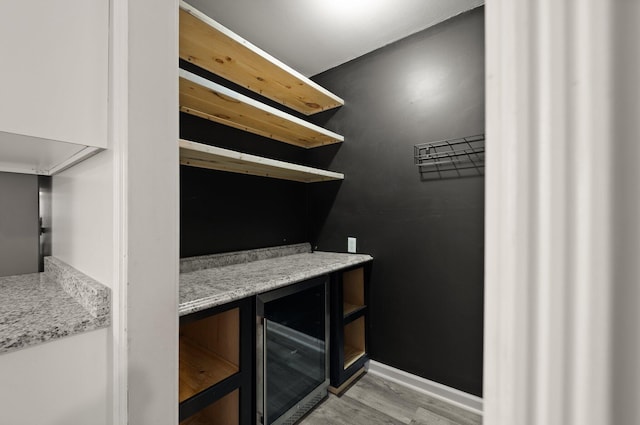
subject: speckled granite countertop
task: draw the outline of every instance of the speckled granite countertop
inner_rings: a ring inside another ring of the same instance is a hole
[[[312,252],[309,243],[280,247],[188,258],[181,260],[179,315],[184,315],[227,303],[332,272],[372,260],[371,256],[364,254],[352,254],[321,252]]]
[[[78,333],[109,326],[110,322],[110,292],[108,288],[53,257],[46,257],[45,262],[45,272],[5,277],[0,277],[0,354],[31,346]]]

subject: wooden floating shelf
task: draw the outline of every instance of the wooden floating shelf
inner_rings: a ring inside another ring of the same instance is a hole
[[[343,100],[226,28],[181,0],[179,16],[180,23],[179,54],[181,58],[246,88],[304,114],[309,115],[343,105]]]
[[[184,140],[180,140],[180,163],[184,165],[230,172],[282,179],[308,183],[344,179],[344,174],[304,166],[266,158]]]
[[[239,367],[213,352],[186,338],[181,337],[179,344],[179,401],[181,402],[202,391],[218,383],[231,376],[239,371]]]
[[[310,123],[233,91],[223,86],[184,70],[180,69],[179,89],[180,107],[181,111],[226,125],[300,147],[311,148],[344,141],[344,137],[314,124]]]

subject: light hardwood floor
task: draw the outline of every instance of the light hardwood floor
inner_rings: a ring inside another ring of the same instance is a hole
[[[386,424],[433,425],[479,425],[483,422],[480,416],[421,393],[382,379],[372,374],[366,374],[338,398],[331,394],[324,402],[299,422],[299,425],[369,425]]]

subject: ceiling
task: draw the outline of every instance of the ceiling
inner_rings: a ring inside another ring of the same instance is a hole
[[[312,76],[443,21],[458,14],[484,4],[484,0],[187,0],[187,2],[215,20],[306,76]]]

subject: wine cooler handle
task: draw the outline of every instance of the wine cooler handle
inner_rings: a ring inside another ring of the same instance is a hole
[[[262,397],[263,401],[263,416],[262,420],[265,425],[269,423],[267,419],[268,412],[267,411],[267,380],[268,382],[267,375],[267,329],[268,319],[265,317],[263,317],[262,322],[262,343],[263,351],[262,355],[263,365],[263,393]]]

